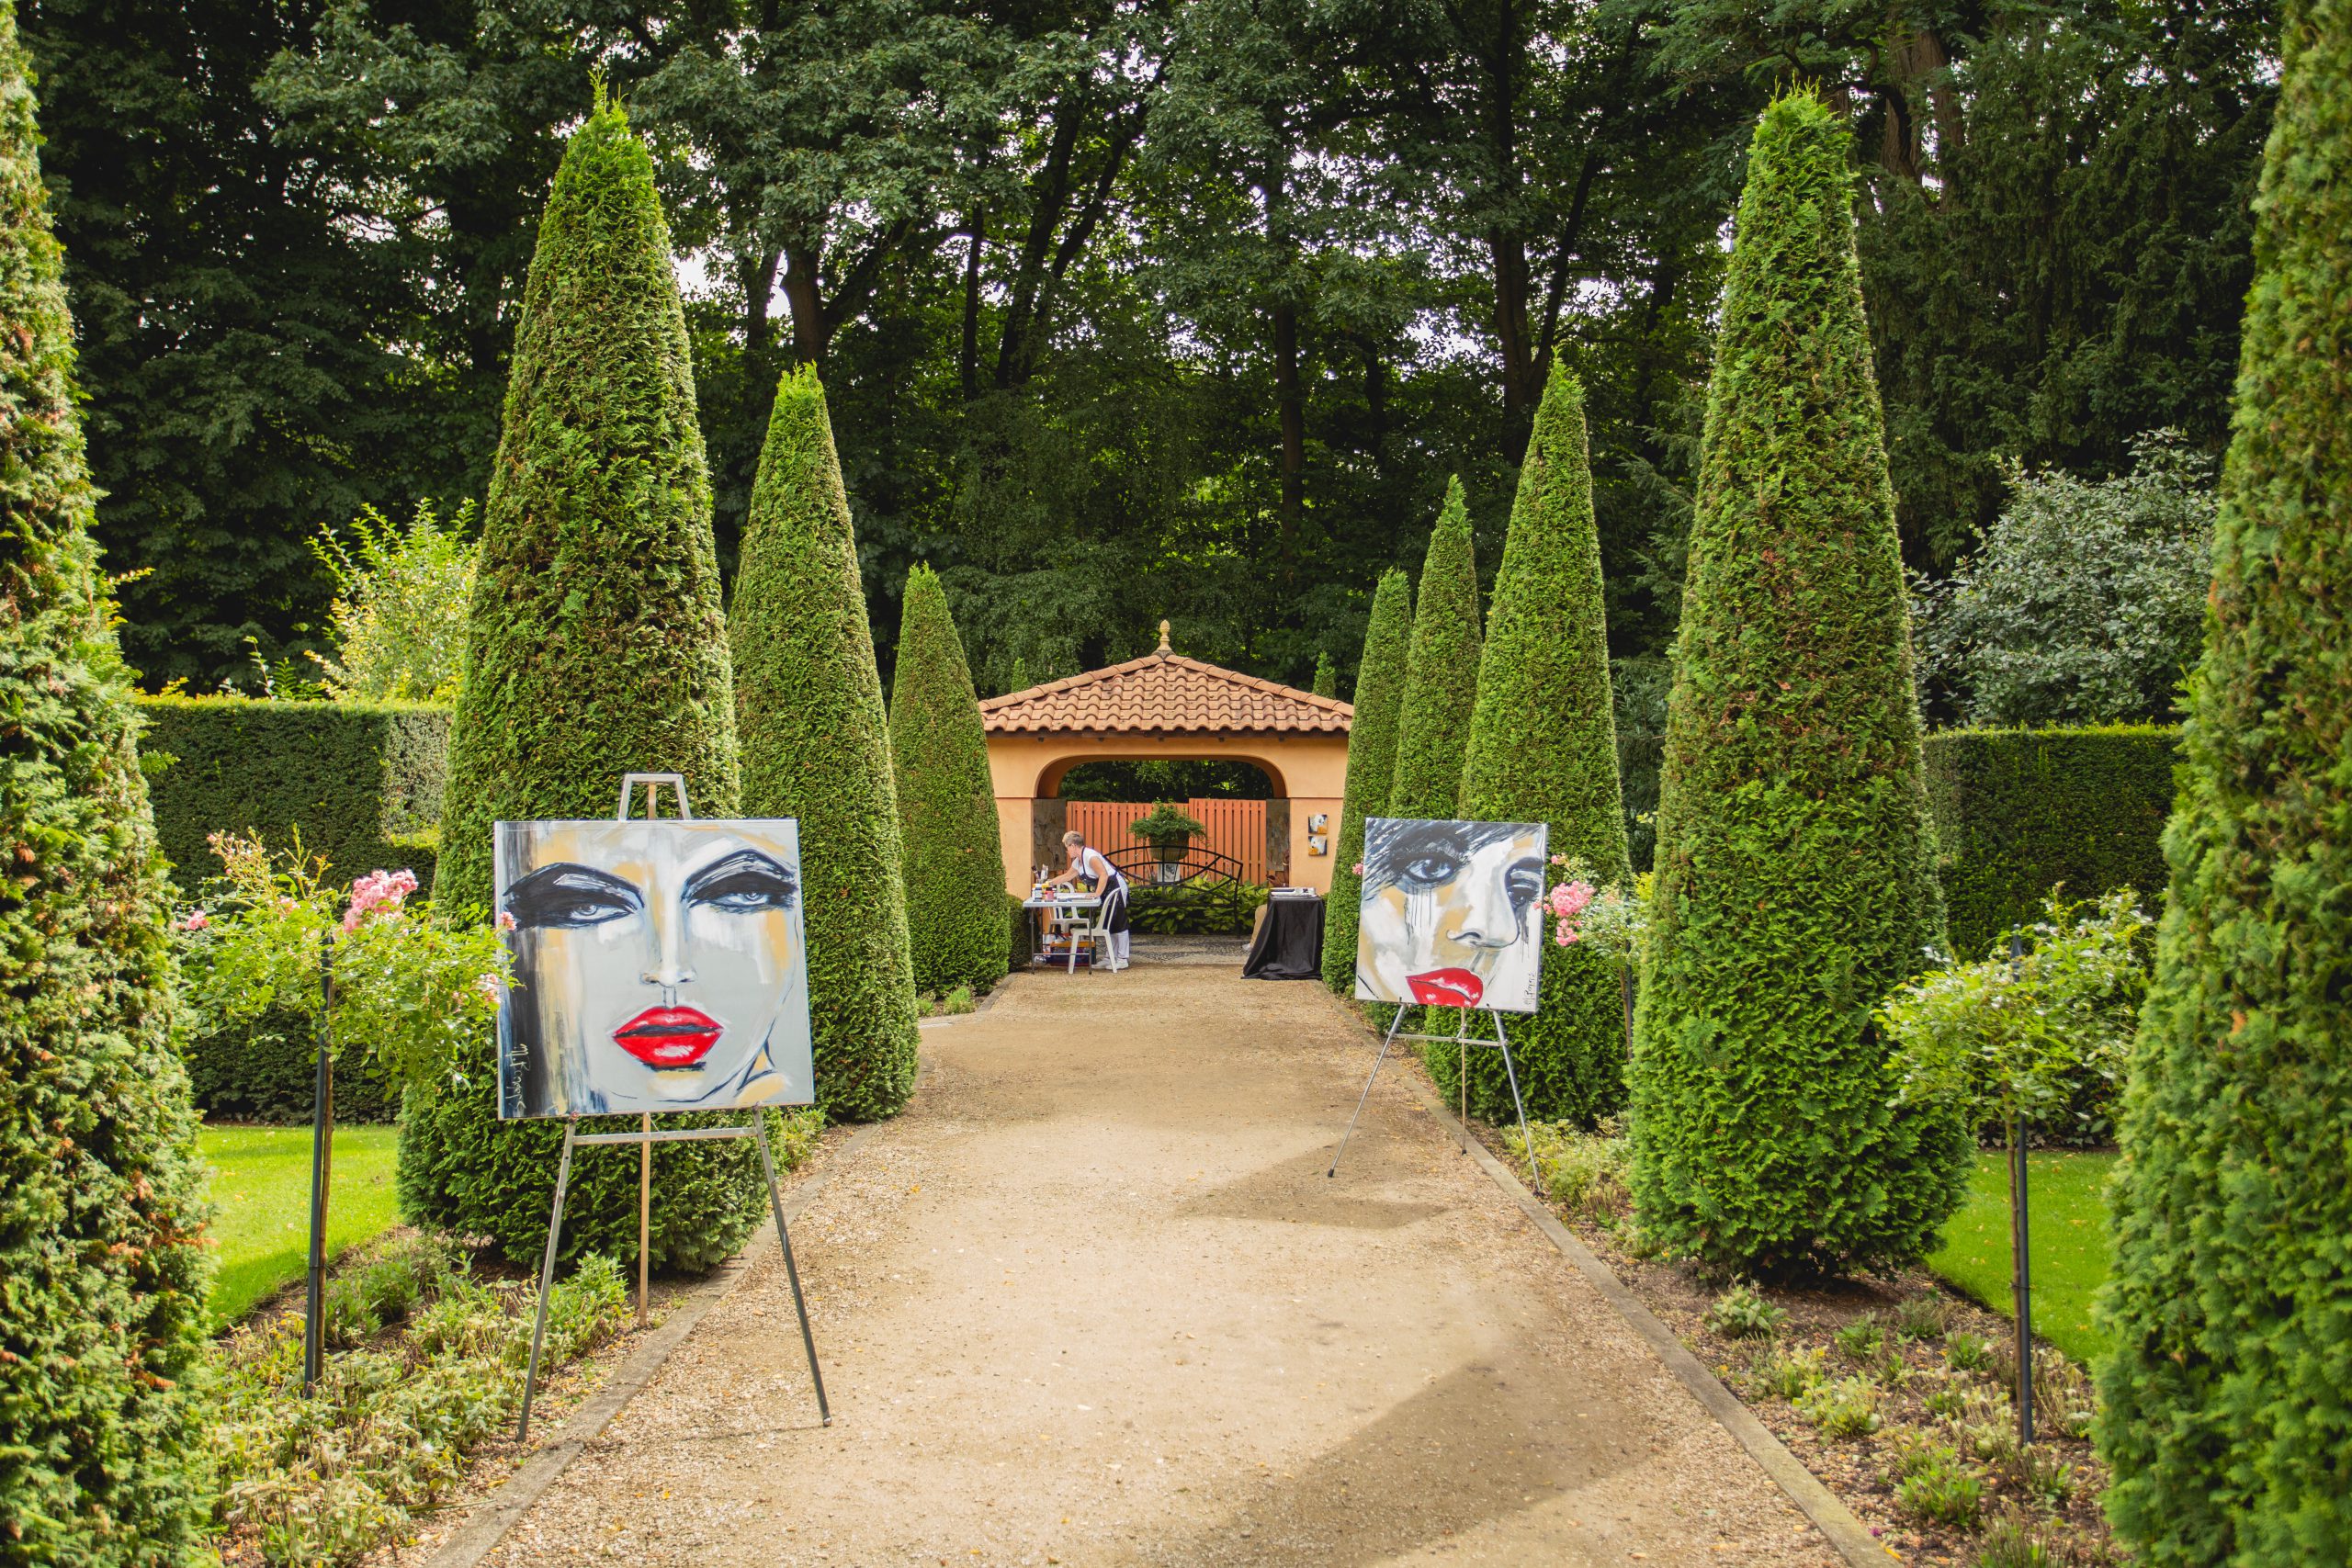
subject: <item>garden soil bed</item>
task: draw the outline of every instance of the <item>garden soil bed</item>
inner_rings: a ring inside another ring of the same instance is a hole
[[[1705,1279],[1692,1265],[1635,1256],[1614,1229],[1538,1194],[1560,1219],[1903,1562],[1965,1568],[1979,1562],[1984,1530],[1922,1520],[1898,1502],[1894,1472],[1899,1437],[1920,1433],[1952,1442],[1951,1428],[1928,1410],[1927,1398],[1939,1388],[1974,1388],[2004,1396],[1998,1409],[2014,1425],[2005,1388],[2012,1380],[2014,1325],[1917,1269],[1803,1288],[1758,1286],[1756,1292],[1787,1314],[1770,1338],[1734,1338],[1709,1326],[1708,1314],[1728,1282]],[[1874,1368],[1881,1386],[1878,1429],[1860,1437],[1827,1438],[1789,1401],[1758,1387],[1752,1370],[1762,1356],[1820,1352],[1831,1379],[1860,1372],[1863,1365],[1839,1348],[1836,1334],[1869,1317],[1890,1324],[1906,1302],[1939,1303],[1949,1337],[1971,1334],[1990,1346],[1989,1370],[1963,1375],[1947,1368],[1944,1340],[1904,1340],[1889,1331]],[[2064,1568],[2106,1568],[2130,1561],[2113,1542],[2098,1506],[2108,1475],[2086,1438],[2064,1436],[2037,1415],[2035,1445],[2072,1470],[2066,1497],[2055,1505],[2029,1495],[2013,1462],[1983,1462],[1983,1519],[1988,1522],[2015,1508]],[[2054,1379],[2080,1403],[2089,1398],[2084,1371],[2052,1346],[2036,1344],[2038,1376]],[[1524,1163],[1496,1128],[1474,1122],[1475,1135],[1526,1186]],[[1889,1351],[1902,1359],[1899,1377],[1884,1358]]]

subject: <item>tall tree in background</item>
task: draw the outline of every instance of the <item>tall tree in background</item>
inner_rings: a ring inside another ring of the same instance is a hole
[[[1629,885],[1631,874],[1611,699],[1599,543],[1594,521],[1582,388],[1555,363],[1536,418],[1487,626],[1458,809],[1468,820],[1546,822],[1551,852],[1577,857],[1595,885]],[[1589,1126],[1623,1107],[1625,1046],[1619,964],[1591,949],[1572,944],[1544,954],[1539,1011],[1511,1027],[1517,1066],[1529,1115]],[[1513,1109],[1502,1061],[1481,1052],[1471,1069],[1472,1110],[1498,1122]],[[1451,1099],[1458,1092],[1463,1055],[1434,1051],[1427,1058],[1431,1073]],[[1529,910],[1527,940],[1544,941],[1541,911]]]
[[[2292,7],[2284,34],[2278,113],[2264,168],[2233,439],[2223,474],[2205,654],[2191,682],[2181,793],[2165,844],[2172,879],[2120,1127],[2115,1270],[2101,1312],[2118,1351],[2101,1370],[2100,1450],[2115,1470],[2108,1511],[2142,1562],[2165,1564],[2330,1562],[2352,1556],[2352,1385],[2341,1372],[2352,1363],[2352,1194],[2342,1177],[2343,1124],[2352,1096],[2352,1004],[2346,996],[2352,932],[2352,708],[2345,697],[2352,671],[2352,8],[2342,0],[2308,0]]]
[[[481,910],[492,900],[492,822],[605,816],[627,772],[680,773],[700,816],[735,816],[739,797],[734,704],[687,343],[650,157],[619,109],[600,101],[571,140],[549,193],[525,298],[471,606],[463,687],[454,715],[435,902],[455,910]],[[401,1199],[409,1213],[459,1234],[491,1234],[514,1258],[533,1258],[545,1227],[561,1134],[553,1123],[497,1121],[498,1074],[488,1038],[471,1043],[462,1080],[403,1119],[400,1156]],[[706,1268],[730,1253],[752,1224],[758,1156],[741,1146],[695,1141],[663,1152],[663,1200],[652,1211],[655,1264]],[[566,1224],[567,1253],[634,1251],[638,1185],[623,1161],[587,1161],[574,1173]]]
[[[1393,784],[1398,715],[1403,698],[1413,624],[1410,584],[1404,571],[1393,569],[1382,576],[1374,594],[1354,689],[1342,807],[1332,858],[1332,883],[1327,904],[1322,969],[1324,983],[1339,996],[1352,997],[1357,966],[1361,877],[1356,869],[1363,856],[1366,818],[1385,814]]]
[[[908,581],[888,720],[904,854],[904,882],[914,985],[919,991],[944,994],[958,985],[982,991],[1005,976],[1009,933],[1001,829],[978,697],[944,591],[929,566],[917,566]]]
[[[812,369],[787,375],[775,401],[729,615],[745,769],[744,809],[753,816],[799,819],[810,1013],[819,1104],[834,1119],[871,1120],[897,1113],[912,1091],[916,1065],[916,1017],[899,817],[887,723],[853,531],[822,387]]]
[[[196,1560],[202,1506],[191,1464],[197,1407],[191,1396],[206,1342],[204,1204],[185,1073],[172,1043],[165,886],[134,743],[136,724],[88,530],[95,494],[84,457],[73,382],[73,324],[38,162],[34,96],[11,6],[0,4],[0,840],[11,848],[0,900],[0,1073],[8,1104],[0,1146],[0,1536],[12,1561],[106,1567]]]
[[[1396,768],[1385,815],[1395,818],[1441,819],[1454,818],[1478,677],[1481,642],[1480,604],[1469,522],[1459,479],[1450,483],[1446,502],[1430,536],[1416,598],[1413,630],[1398,719]]]
[[[1718,1268],[1774,1272],[1847,1269],[1917,1258],[1960,1198],[1969,1151],[1957,1118],[1934,1108],[1898,1109],[1895,1075],[1871,1021],[1874,1007],[1942,942],[1902,574],[1853,240],[1849,131],[1827,104],[1809,92],[1781,98],[1764,112],[1750,152],[1710,395],[1696,525],[1665,742],[1649,965],[1640,999],[1632,1087],[1634,1189],[1645,1232]]]

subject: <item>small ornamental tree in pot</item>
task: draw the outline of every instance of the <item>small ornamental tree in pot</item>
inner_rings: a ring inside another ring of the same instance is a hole
[[[1849,135],[1842,116],[1808,91],[1772,103],[1754,134],[1710,388],[1685,598],[1664,746],[1655,880],[1631,1077],[1634,1195],[1645,1234],[1724,1270],[1794,1273],[1903,1263],[1919,1257],[1962,1196],[1972,1150],[1959,1112],[1945,1100],[1908,1106],[1873,1009],[1943,945],[1893,498],[1854,245]]]
[[[812,1037],[819,1103],[834,1119],[869,1120],[896,1114],[913,1089],[918,1030],[897,794],[883,700],[848,507],[823,391],[812,369],[786,374],[778,390],[752,496],[729,622],[745,769],[745,809],[752,816],[797,818],[800,827]]]
[[[1397,719],[1402,701],[1412,623],[1411,590],[1405,572],[1393,569],[1382,575],[1374,597],[1354,693],[1341,814],[1334,850],[1332,885],[1327,906],[1322,966],[1324,983],[1338,995],[1352,996],[1357,967],[1361,879],[1356,868],[1363,855],[1366,818],[1385,815],[1394,776]]]
[[[907,580],[888,717],[905,860],[905,885],[913,978],[919,991],[944,995],[960,985],[983,992],[1003,976],[1008,964],[1004,863],[985,733],[967,660],[939,577],[926,565],[917,565]]]
[[[1444,503],[1429,542],[1419,585],[1397,731],[1395,773],[1385,816],[1408,818],[1443,819],[1454,818],[1480,664],[1481,622],[1474,549],[1464,490],[1458,478],[1450,479]]]
[[[1475,820],[1545,822],[1553,854],[1573,861],[1595,885],[1627,887],[1632,881],[1611,704],[1600,548],[1593,513],[1583,389],[1556,360],[1529,443],[1487,623],[1459,805],[1461,816]],[[1623,1108],[1625,1052],[1622,968],[1597,943],[1555,942],[1544,954],[1538,1012],[1508,1024],[1528,1116],[1590,1125]],[[1493,1122],[1506,1122],[1513,1111],[1500,1053],[1469,1055],[1471,1110]],[[1450,1101],[1457,1096],[1464,1053],[1429,1052],[1428,1066]],[[1522,941],[1544,941],[1541,916],[1531,907]]]
[[[1150,813],[1132,823],[1128,829],[1131,834],[1150,843],[1157,857],[1163,864],[1180,863],[1185,859],[1193,837],[1207,834],[1207,826],[1171,804],[1159,803]]]
[[[685,327],[650,157],[620,112],[600,100],[571,140],[551,188],[522,302],[498,458],[492,468],[459,697],[454,712],[435,904],[453,916],[481,916],[492,899],[492,822],[611,816],[620,777],[633,770],[682,773],[698,816],[734,816],[739,800],[732,701],[707,477]],[[489,1235],[514,1261],[537,1261],[548,1220],[562,1131],[554,1121],[501,1122],[493,1032],[481,1027],[457,1047],[457,1080],[428,1102],[413,1099],[401,1126],[399,1193],[410,1217],[463,1235]],[[650,1247],[655,1266],[706,1269],[733,1253],[765,1210],[758,1154],[746,1141],[692,1141],[666,1145],[658,1155]],[[573,1162],[562,1255],[636,1255],[637,1162],[593,1154]],[[616,1117],[595,1130],[637,1125]]]
[[[185,1072],[168,1037],[172,1008],[164,875],[134,744],[137,726],[88,531],[94,504],[73,381],[73,328],[39,162],[34,96],[12,8],[0,4],[0,843],[9,853],[0,897],[0,1560],[93,1568],[197,1561],[202,1505],[191,1462],[206,1326],[205,1206]]]
[[[2111,1190],[2117,1256],[2100,1314],[2117,1349],[2100,1370],[2099,1448],[2114,1472],[2106,1508],[2139,1562],[2154,1565],[2336,1563],[2352,1553],[2352,1182],[2346,1181],[2345,1134],[2352,1091],[2352,4],[2306,0],[2286,8],[2277,115],[2256,203],[2255,276],[2245,324],[2233,436],[2222,471],[2204,651],[2189,685],[2180,796],[2165,841],[2171,883],[2120,1122],[2121,1158]]]

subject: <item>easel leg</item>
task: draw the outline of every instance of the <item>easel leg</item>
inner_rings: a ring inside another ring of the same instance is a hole
[[[518,1443],[526,1441],[536,1384],[536,1374],[542,1349],[560,1234],[577,1128],[576,1119],[568,1118],[540,1276],[538,1297],[516,1439]]]
[[[650,1170],[652,1158],[651,1120],[650,1111],[642,1113],[640,1154],[640,1201],[639,1208],[637,1325],[640,1330],[647,1325],[649,1319]]]
[[[1509,1078],[1532,1179],[1540,1193],[1544,1189],[1538,1168],[1510,1047],[1499,1013],[1490,1013]]]
[[[1341,1142],[1335,1153],[1326,1178],[1336,1177],[1336,1168],[1359,1119],[1372,1086],[1385,1060],[1385,1055],[1405,1017],[1405,1009],[1399,1006],[1393,1017],[1372,1071]]]
[[[830,1427],[831,1416],[809,1320],[785,1218],[764,1126],[764,1111],[755,1109],[753,1125],[771,1199],[773,1212],[802,1336],[822,1425]]]

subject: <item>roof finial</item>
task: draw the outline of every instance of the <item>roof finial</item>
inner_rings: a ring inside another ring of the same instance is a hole
[[[1163,618],[1159,624],[1159,642],[1155,653],[1160,656],[1169,656],[1172,651],[1170,641],[1170,622]]]

